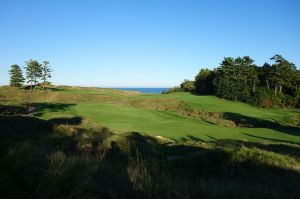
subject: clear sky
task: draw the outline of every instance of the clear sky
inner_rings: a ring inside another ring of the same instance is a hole
[[[8,84],[9,79],[8,72],[10,65],[17,64],[24,67],[24,61],[32,58],[40,61],[49,60],[54,70],[52,82],[58,84],[111,87],[168,87],[177,85],[184,79],[193,79],[197,72],[204,67],[212,68],[218,66],[223,57],[228,56],[232,57],[250,55],[259,66],[275,54],[280,54],[300,67],[300,0],[202,0],[139,0],[133,1],[121,0],[117,1],[113,0],[94,1],[88,0],[0,0],[0,85]]]

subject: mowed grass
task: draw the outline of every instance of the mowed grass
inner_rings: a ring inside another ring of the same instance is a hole
[[[182,116],[172,113],[164,111],[147,110],[138,108],[122,106],[123,105],[96,103],[86,103],[73,106],[63,112],[46,112],[41,116],[45,119],[49,119],[55,117],[60,117],[64,115],[69,116],[80,116],[91,120],[98,125],[107,127],[113,129],[124,131],[132,131],[141,132],[147,134],[157,135],[167,137],[176,140],[187,139],[194,137],[206,141],[225,139],[240,139],[254,141],[259,141],[274,140],[300,143],[300,137],[287,131],[280,131],[276,129],[268,128],[247,128],[227,127],[208,123],[200,120]]]
[[[180,100],[186,102],[194,108],[199,109],[218,112],[225,112],[237,113],[242,115],[256,118],[260,119],[264,119],[280,121],[285,121],[285,117],[290,117],[296,115],[300,115],[300,111],[293,110],[275,109],[267,109],[259,108],[240,102],[236,102],[224,99],[219,98],[214,96],[200,96],[194,95],[187,93],[182,92],[174,93],[163,95],[142,95],[138,97],[145,98],[150,98],[148,97],[154,98],[173,99]]]
[[[16,103],[28,103],[27,99],[33,99],[32,102],[47,102],[72,104],[73,105],[65,109],[57,109],[54,111],[50,108],[46,107],[35,115],[44,119],[51,119],[56,117],[67,116],[69,117],[78,116],[92,122],[96,125],[121,131],[132,131],[161,136],[177,140],[195,138],[207,141],[223,139],[239,139],[253,141],[279,141],[295,143],[300,143],[300,132],[298,127],[291,127],[287,125],[293,123],[290,118],[297,117],[300,115],[298,110],[265,109],[254,107],[244,103],[220,99],[214,96],[198,96],[187,93],[157,94],[140,94],[136,92],[124,91],[120,91],[109,89],[86,88],[74,87],[56,87],[49,91],[45,92],[35,91],[33,98],[28,91],[16,91],[12,92],[6,88],[1,88],[2,93],[6,94],[5,101],[16,101]],[[205,110],[213,112],[223,113],[230,119],[242,118],[244,120],[248,120],[254,123],[253,128],[229,127],[217,124],[213,124],[202,120],[178,114],[173,111],[159,110],[151,107],[158,106],[164,103],[167,104],[174,104],[183,102],[194,109]],[[300,125],[296,119],[296,126]],[[152,105],[147,107],[150,102]]]

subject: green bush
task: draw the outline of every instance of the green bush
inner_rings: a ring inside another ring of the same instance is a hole
[[[180,84],[180,88],[185,92],[194,92],[196,87],[195,86],[195,82],[193,81],[187,80],[183,80],[185,81]]]
[[[168,91],[163,91],[162,94],[167,94],[177,92],[183,92],[183,89],[179,87],[174,87],[167,90]]]

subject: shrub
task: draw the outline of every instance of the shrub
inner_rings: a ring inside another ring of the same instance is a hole
[[[194,92],[195,90],[195,82],[193,81],[187,80],[183,80],[185,81],[180,84],[180,88],[185,92]]]
[[[268,98],[264,98],[261,103],[261,106],[264,108],[269,108],[271,103],[270,104],[270,100]]]
[[[163,90],[162,94],[167,94],[177,92],[183,92],[183,89],[179,87],[174,87],[172,88],[168,89],[170,90],[164,91]]]

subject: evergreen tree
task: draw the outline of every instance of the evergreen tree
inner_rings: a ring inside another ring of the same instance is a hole
[[[241,68],[242,66],[243,74],[245,79],[248,92],[252,91],[250,92],[254,93],[256,90],[256,84],[259,83],[258,74],[257,66],[253,64],[254,62],[255,61],[248,56],[246,56],[242,58],[242,63]]]
[[[214,91],[214,87],[213,82],[216,74],[215,73],[215,72],[210,70],[206,68],[207,69],[201,69],[200,71],[195,78],[195,82],[196,92],[200,94],[212,94]]]
[[[48,61],[44,61],[42,67],[42,72],[41,79],[43,82],[43,88],[45,91],[45,85],[51,83],[48,81],[47,80],[52,77],[52,74],[51,74],[53,70],[51,68],[49,65],[49,62]]]
[[[21,87],[24,81],[22,70],[19,65],[14,64],[13,66],[12,64],[10,71],[9,69],[10,79],[10,85],[16,87]]]
[[[290,63],[286,60],[280,55],[276,55],[271,58],[269,58],[275,62],[272,66],[271,71],[271,78],[270,78],[272,85],[274,87],[274,91],[275,97],[279,91],[280,94],[282,91],[283,86],[287,86],[287,87],[291,86],[292,82],[293,72],[295,70],[294,65]]]
[[[185,79],[184,82],[183,82],[180,84],[180,88],[185,92],[194,92],[195,90],[195,82],[190,80]]]
[[[256,91],[256,84],[259,82],[257,68],[253,63],[254,61],[248,56],[243,57],[237,57],[236,59],[229,57],[224,58],[220,66],[217,70],[215,81],[214,81],[216,89],[216,94],[221,97],[237,100],[247,101],[250,96]]]
[[[29,61],[25,62],[26,64],[26,68],[25,66],[26,72],[26,78],[28,79],[27,83],[30,83],[30,91],[32,91],[32,86],[34,85],[35,90],[38,83],[38,79],[42,77],[42,65],[36,60],[34,60],[30,59]]]
[[[262,67],[258,67],[254,64],[254,60],[247,56],[234,58],[230,57],[225,57],[218,68],[213,70],[205,69],[201,69],[195,78],[195,88],[197,93],[204,94],[214,94],[220,97],[233,100],[237,100],[260,106],[264,100],[268,100],[273,106],[275,105],[291,107],[300,107],[300,72],[294,64],[286,60],[280,55],[275,55],[270,59],[275,62],[271,65],[266,62]],[[191,85],[189,81],[186,81],[181,84],[181,88]]]
[[[268,91],[270,89],[270,85],[271,75],[272,66],[268,63],[264,63],[264,65],[262,67],[258,68],[259,74],[259,78],[260,86],[267,87]]]

